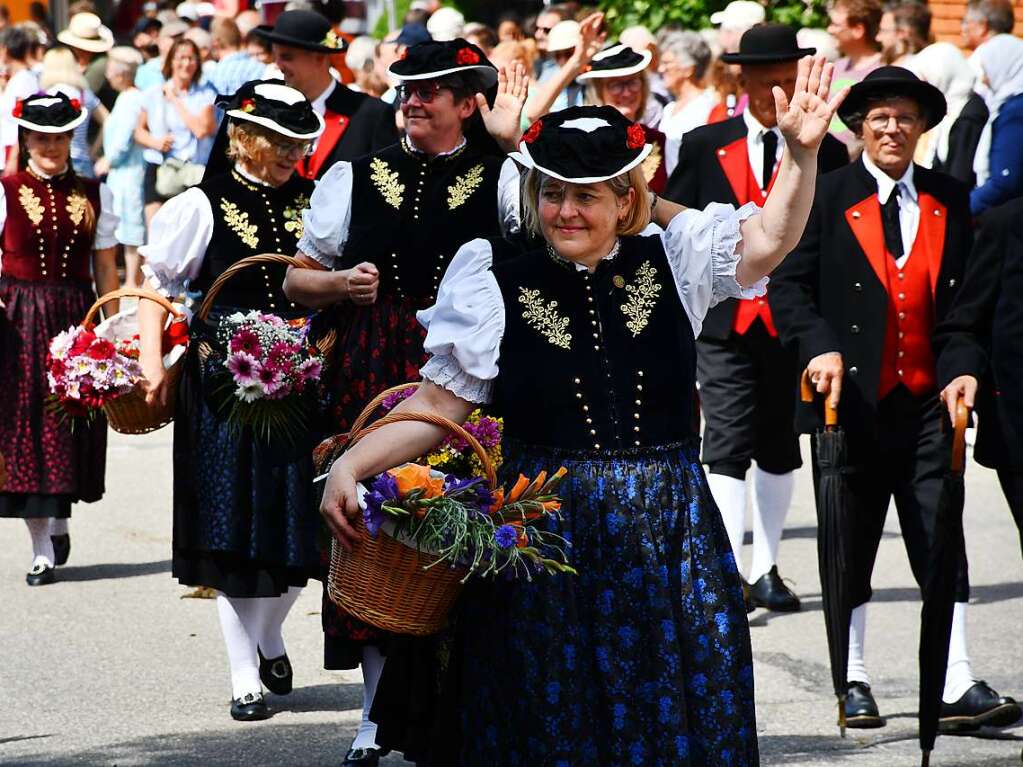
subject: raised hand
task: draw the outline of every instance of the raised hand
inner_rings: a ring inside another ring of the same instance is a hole
[[[604,27],[604,14],[599,11],[586,17],[580,24],[579,31],[580,37],[572,56],[583,69],[587,67],[594,56],[602,49],[608,35]]]
[[[790,151],[795,155],[802,153],[815,153],[826,134],[834,114],[850,90],[845,88],[828,101],[834,67],[821,56],[814,57],[806,56],[799,61],[795,88],[791,101],[780,87],[773,88],[778,126]]]
[[[519,62],[512,67],[503,67],[498,74],[498,88],[493,107],[489,106],[484,95],[480,93],[476,94],[477,105],[487,130],[505,151],[512,151],[516,148],[521,132],[521,115],[528,93],[528,79],[524,66]]]

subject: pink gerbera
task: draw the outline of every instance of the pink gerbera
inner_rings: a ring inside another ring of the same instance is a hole
[[[231,352],[243,352],[254,357],[259,357],[262,352],[258,337],[254,332],[246,328],[241,328],[235,333],[230,342],[230,348]]]
[[[237,383],[243,386],[256,380],[256,373],[257,363],[255,358],[249,354],[243,351],[237,351],[230,356],[227,361],[227,367]]]

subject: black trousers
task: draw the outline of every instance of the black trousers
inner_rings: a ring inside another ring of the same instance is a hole
[[[700,401],[706,424],[704,431],[702,460],[711,472],[743,480],[753,460],[767,473],[784,474],[798,469],[802,464],[798,438],[794,431],[795,386],[797,381],[795,357],[770,335],[759,318],[744,335],[733,333],[724,341],[702,338],[697,341],[697,377],[700,384]]]
[[[866,603],[872,598],[871,579],[890,501],[894,497],[904,543],[916,583],[922,587],[926,578],[928,555],[935,541],[937,508],[945,475],[951,460],[951,439],[947,412],[935,392],[919,398],[900,385],[879,403],[874,429],[860,425],[847,431],[850,503],[854,531],[851,561],[852,607]],[[967,602],[969,595],[966,553],[962,550],[956,581],[956,601]],[[815,484],[818,476],[815,438],[813,465]]]
[[[1021,540],[1021,551],[1023,551],[1023,471],[1008,469],[998,469],[997,474],[1000,484],[1019,532]]]

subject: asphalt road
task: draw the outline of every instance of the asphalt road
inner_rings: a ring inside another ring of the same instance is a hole
[[[144,437],[111,436],[107,495],[101,503],[76,507],[72,524],[73,552],[56,585],[30,590],[22,580],[31,560],[28,533],[20,520],[0,520],[0,761],[4,765],[150,765],[169,766],[271,765],[275,767],[340,765],[362,707],[359,674],[322,671],[318,584],[302,594],[284,629],[296,673],[296,691],[286,698],[268,697],[275,715],[264,723],[238,724],[229,719],[229,674],[213,601],[180,598],[187,591],[170,578],[170,428]],[[803,613],[783,616],[757,611],[751,617],[757,684],[758,731],[764,765],[897,767],[920,764],[916,741],[916,662],[919,604],[893,513],[878,557],[866,650],[876,695],[889,726],[876,731],[853,731],[842,741],[836,729],[816,566],[814,518],[808,468],[803,470],[781,550],[780,569],[803,599]],[[973,591],[969,622],[974,671],[1002,693],[1023,696],[1022,648],[1018,640],[1023,612],[1023,569],[1019,540],[993,473],[971,463],[968,474],[966,527]],[[940,737],[931,763],[936,766],[1019,765],[1023,726],[969,737]],[[382,762],[390,767],[404,762],[391,756]]]

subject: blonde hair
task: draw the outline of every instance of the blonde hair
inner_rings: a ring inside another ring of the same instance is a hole
[[[618,235],[636,235],[643,231],[650,222],[650,192],[640,163],[628,171],[603,182],[618,199],[626,197],[630,188],[635,191],[634,200],[624,219],[618,222],[616,229]],[[540,194],[548,183],[564,183],[534,168],[528,170],[523,181],[522,202],[522,214],[523,224],[529,231],[538,236],[542,236],[541,220],[539,213]]]
[[[54,86],[61,85],[71,86],[83,92],[88,87],[85,79],[81,72],[74,54],[70,49],[61,47],[47,51],[42,60],[42,72],[39,86],[41,90],[46,90]]]
[[[232,161],[242,162],[252,168],[262,167],[271,159],[276,157],[275,145],[288,142],[303,143],[301,140],[288,137],[258,123],[230,120],[227,129],[228,140],[227,157]]]

